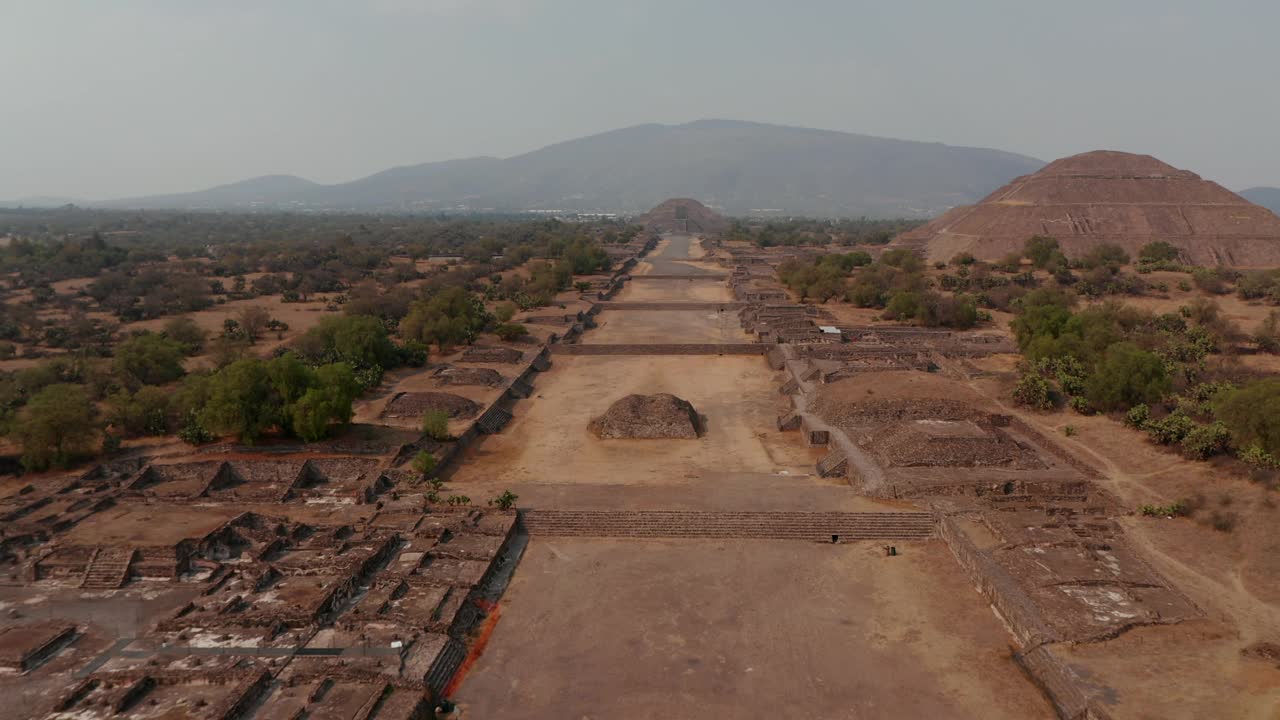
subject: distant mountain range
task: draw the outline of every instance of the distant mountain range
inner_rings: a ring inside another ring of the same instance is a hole
[[[1267,208],[1278,215],[1280,215],[1280,188],[1268,187],[1255,187],[1238,193],[1244,198],[1254,203]]]
[[[529,153],[505,159],[483,157],[399,167],[346,183],[323,185],[293,176],[266,176],[196,192],[118,200],[95,205],[120,208],[241,209],[303,209],[369,211],[566,211],[640,213],[673,196],[695,198],[726,215],[768,214],[825,217],[931,217],[957,205],[973,203],[1012,178],[1042,168],[1041,160],[1002,151],[891,139],[839,132],[724,120],[703,120],[680,125],[639,125],[551,145]]]

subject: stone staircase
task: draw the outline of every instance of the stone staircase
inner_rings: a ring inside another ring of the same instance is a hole
[[[518,379],[513,382],[510,388],[511,394],[518,398],[524,399],[529,397],[533,394],[534,388],[528,383]]]
[[[477,420],[476,425],[479,430],[486,434],[498,434],[513,417],[512,413],[505,409],[500,407],[494,407]]]
[[[835,448],[817,462],[816,469],[820,477],[836,477],[846,475],[848,467],[848,459],[844,452],[839,448]]]
[[[680,511],[650,510],[646,511],[538,510],[526,510],[520,515],[526,531],[532,536],[658,538],[767,539],[821,542],[865,540],[919,540],[934,537],[934,520],[932,514],[920,512],[776,512]]]
[[[128,577],[129,570],[136,552],[133,548],[101,547],[94,551],[87,565],[80,587],[84,589],[116,589],[123,586]]]

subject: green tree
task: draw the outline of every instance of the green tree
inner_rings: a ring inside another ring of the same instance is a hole
[[[1035,267],[1043,269],[1050,269],[1057,266],[1066,266],[1066,260],[1056,239],[1049,237],[1036,235],[1026,241],[1023,254],[1029,259]]]
[[[1254,381],[1236,389],[1226,390],[1215,395],[1213,403],[1214,414],[1228,429],[1236,448],[1256,447],[1274,457],[1280,457],[1280,378],[1272,377]]]
[[[298,340],[297,350],[310,360],[326,360],[347,362],[356,367],[373,367],[384,368],[393,367],[397,358],[397,351],[390,339],[382,321],[375,317],[364,315],[327,316]]]
[[[32,397],[20,415],[17,434],[22,446],[21,464],[29,471],[40,471],[55,466],[67,466],[76,455],[91,452],[97,433],[93,418],[93,407],[84,385],[59,383],[47,386]]]
[[[272,380],[265,363],[251,358],[237,361],[220,370],[210,378],[207,390],[208,400],[197,416],[200,426],[217,435],[236,435],[243,443],[252,444],[263,432],[281,422],[280,404],[273,402]]]
[[[165,323],[162,332],[165,337],[181,344],[185,355],[196,355],[203,349],[207,336],[206,331],[202,328],[190,317],[184,316],[171,319]]]
[[[159,385],[181,378],[184,374],[183,363],[185,347],[182,343],[159,334],[145,333],[126,340],[118,345],[115,352],[115,368],[120,375],[133,384]]]
[[[154,386],[144,386],[134,393],[130,393],[127,389],[122,389],[107,398],[107,420],[118,432],[131,437],[142,435],[165,435],[169,430],[170,391]]]
[[[335,425],[341,427],[349,423],[353,412],[352,405],[360,390],[351,367],[344,363],[321,366],[314,372],[315,384],[288,408],[293,432],[304,441],[313,442],[328,436]]]
[[[400,325],[400,332],[403,337],[429,344],[435,343],[442,349],[455,345],[472,342],[489,322],[490,318],[481,301],[463,288],[455,286],[438,292],[428,300],[414,303]]]
[[[1123,410],[1138,404],[1149,404],[1160,400],[1169,390],[1171,386],[1163,361],[1153,353],[1143,350],[1131,342],[1122,342],[1108,347],[1102,360],[1086,383],[1086,396],[1092,406],[1102,411]]]

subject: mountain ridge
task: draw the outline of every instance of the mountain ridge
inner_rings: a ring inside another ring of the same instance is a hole
[[[931,216],[954,206],[974,202],[1013,177],[1042,168],[1038,159],[1003,151],[888,138],[826,130],[721,119],[705,119],[677,125],[641,124],[567,140],[505,158],[485,156],[398,166],[346,182],[324,185],[293,176],[269,175],[199,191],[113,200],[95,205],[123,208],[231,209],[249,207],[381,211],[551,210],[639,213],[672,196],[693,197],[728,215],[744,215],[760,209],[774,209],[782,214],[827,217],[868,215],[874,217]]]
[[[1242,191],[1238,194],[1254,203],[1267,208],[1278,215],[1280,215],[1280,187],[1257,186]]]

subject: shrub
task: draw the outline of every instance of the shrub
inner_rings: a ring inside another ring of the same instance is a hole
[[[1222,532],[1229,532],[1233,531],[1239,519],[1237,513],[1214,510],[1210,517],[1210,525],[1216,530]]]
[[[1245,447],[1257,446],[1260,450],[1273,457],[1280,456],[1280,378],[1272,377],[1254,381],[1239,388],[1227,390],[1217,393],[1212,402],[1215,417],[1227,427],[1236,446]]]
[[[1083,259],[1084,266],[1088,268],[1116,268],[1129,263],[1130,258],[1124,250],[1115,244],[1103,243],[1090,250]]]
[[[1213,294],[1226,294],[1229,290],[1228,284],[1231,278],[1230,272],[1222,268],[1215,268],[1197,267],[1192,270],[1192,277],[1197,287],[1206,292]]]
[[[1184,517],[1190,515],[1192,511],[1190,504],[1186,500],[1181,500],[1169,505],[1165,506],[1143,505],[1140,509],[1141,514],[1145,516],[1156,517]]]
[[[443,441],[450,438],[448,427],[449,419],[447,412],[437,409],[426,411],[423,416],[421,425],[422,433],[426,436],[437,441]]]
[[[1175,412],[1159,420],[1150,420],[1145,423],[1144,428],[1155,442],[1165,445],[1179,443],[1197,427],[1197,423],[1191,418],[1179,412]]]
[[[1152,263],[1171,262],[1176,262],[1180,256],[1180,252],[1176,247],[1169,243],[1164,241],[1157,241],[1144,245],[1139,251],[1139,257],[1140,261]]]
[[[1215,422],[1210,424],[1200,425],[1186,434],[1181,442],[1182,454],[1189,459],[1200,460],[1228,452],[1230,444],[1230,432],[1222,422]]]
[[[493,313],[495,318],[501,323],[505,323],[510,321],[517,311],[516,305],[509,301],[504,301],[496,305]]]
[[[1077,430],[1074,426],[1070,425],[1065,425],[1062,430],[1065,436],[1069,437],[1073,437],[1077,434]]]
[[[1272,310],[1257,328],[1254,338],[1261,350],[1271,353],[1280,353],[1280,311]]]
[[[196,411],[192,410],[186,415],[184,423],[177,433],[179,438],[183,441],[191,445],[199,445],[212,441],[213,437],[200,423]]]
[[[488,501],[488,505],[497,507],[502,510],[510,510],[518,499],[518,496],[507,489],[500,495]]]
[[[1137,429],[1142,429],[1148,420],[1150,414],[1149,405],[1141,403],[1130,408],[1126,414],[1125,419],[1125,424]]]
[[[421,474],[424,479],[431,475],[437,467],[437,458],[429,451],[425,450],[421,450],[414,458],[411,464],[412,469]]]
[[[1092,406],[1104,411],[1123,410],[1137,404],[1157,401],[1167,393],[1171,385],[1163,361],[1153,353],[1143,350],[1128,341],[1109,346],[1103,359],[1086,383],[1086,394]]]
[[[494,329],[495,334],[504,341],[514,341],[526,336],[529,334],[527,329],[524,325],[516,323],[503,323],[496,326]]]
[[[1070,407],[1076,412],[1083,415],[1090,415],[1093,411],[1086,398],[1079,396],[1072,396],[1069,402]]]
[[[1192,290],[1192,285],[1189,281],[1185,280],[1179,280],[1177,284],[1178,289],[1184,292],[1188,292]]]
[[[462,495],[454,495],[447,498],[447,504],[455,506],[464,506],[470,504],[471,500],[468,496]]]
[[[950,261],[953,266],[968,266],[975,263],[976,259],[971,253],[966,252],[962,252],[953,256]]]
[[[1046,379],[1034,372],[1028,372],[1023,374],[1015,386],[1012,396],[1016,403],[1039,410],[1048,410],[1054,407],[1052,387]]]
[[[1280,459],[1266,452],[1256,445],[1251,445],[1239,452],[1238,456],[1240,460],[1255,467],[1264,468],[1280,468]]]

